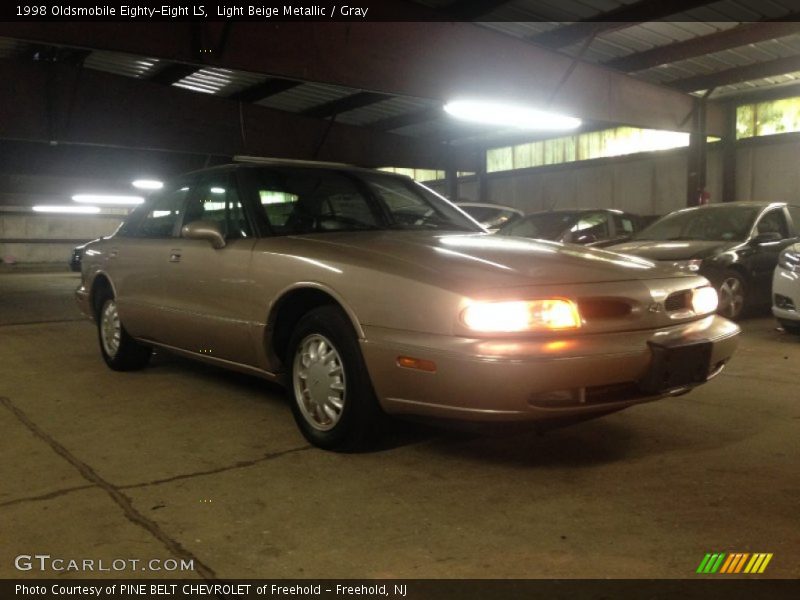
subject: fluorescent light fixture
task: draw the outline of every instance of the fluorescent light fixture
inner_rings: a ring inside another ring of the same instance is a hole
[[[137,205],[144,202],[144,198],[140,196],[112,195],[101,194],[79,194],[72,196],[72,200],[79,203],[103,204],[124,205]]]
[[[132,182],[133,186],[138,189],[151,190],[158,190],[162,188],[164,184],[160,181],[156,180],[140,179]]]
[[[460,119],[492,125],[533,130],[564,130],[575,129],[581,125],[581,119],[539,110],[524,106],[492,101],[472,100],[456,100],[445,104],[444,110],[451,115]]]
[[[211,186],[210,191],[215,194],[224,194],[226,190],[224,188],[220,187],[212,187]]]
[[[100,212],[100,208],[96,206],[75,206],[41,205],[33,206],[33,211],[37,212],[48,213],[77,214],[96,214]]]

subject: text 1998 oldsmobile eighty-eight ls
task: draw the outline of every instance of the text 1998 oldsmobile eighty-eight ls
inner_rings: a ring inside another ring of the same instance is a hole
[[[189,174],[170,183],[133,212],[113,236],[87,245],[77,297],[82,310],[97,322],[101,354],[112,370],[144,368],[154,347],[281,382],[291,391],[293,412],[303,434],[320,448],[341,449],[363,446],[385,414],[479,421],[579,420],[616,411],[638,403],[687,392],[720,372],[735,350],[739,328],[716,314],[717,294],[703,277],[657,266],[647,260],[552,242],[490,235],[453,205],[408,177],[332,164],[275,163],[230,165]]]

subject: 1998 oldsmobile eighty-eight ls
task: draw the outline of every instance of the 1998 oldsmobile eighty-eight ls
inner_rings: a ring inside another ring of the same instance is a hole
[[[134,211],[114,235],[86,247],[78,301],[83,311],[97,322],[101,354],[112,370],[144,368],[154,347],[282,382],[291,390],[293,413],[302,432],[312,443],[332,450],[363,446],[384,414],[490,421],[581,419],[609,413],[637,403],[686,392],[720,372],[735,350],[739,328],[716,314],[717,294],[703,277],[658,267],[646,260],[552,242],[490,235],[453,205],[408,177],[332,164],[275,163],[230,165],[189,174],[170,183]]]

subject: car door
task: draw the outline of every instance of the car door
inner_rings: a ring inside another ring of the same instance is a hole
[[[107,241],[107,269],[115,291],[121,319],[129,333],[135,337],[161,341],[165,325],[170,321],[165,302],[164,269],[166,265],[164,257],[174,245],[181,212],[191,188],[190,180],[182,179],[166,184],[162,190],[153,196],[131,216],[115,235]]]
[[[761,300],[768,300],[770,296],[772,277],[780,252],[797,239],[790,231],[784,207],[775,207],[764,212],[760,217],[754,228],[751,238],[751,245],[754,251],[750,259],[751,263],[750,268],[754,284],[754,290]],[[770,240],[758,241],[758,236],[765,234],[779,234],[780,237]]]
[[[253,298],[254,286],[250,276],[250,261],[255,240],[252,227],[244,211],[234,172],[226,170],[208,172],[200,177],[187,203],[181,225],[197,221],[213,222],[219,227],[226,241],[225,247],[215,249],[208,240],[176,238],[164,254],[166,297],[171,316],[168,331],[170,345],[199,354],[243,364],[253,364],[260,320],[262,324],[267,315],[259,315]]]

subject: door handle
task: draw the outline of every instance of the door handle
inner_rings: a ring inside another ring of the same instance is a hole
[[[117,258],[119,252],[117,248],[113,248],[109,250],[108,258],[111,259]]]
[[[172,250],[170,256],[169,261],[175,263],[180,262],[181,258],[181,251],[179,250]]]

